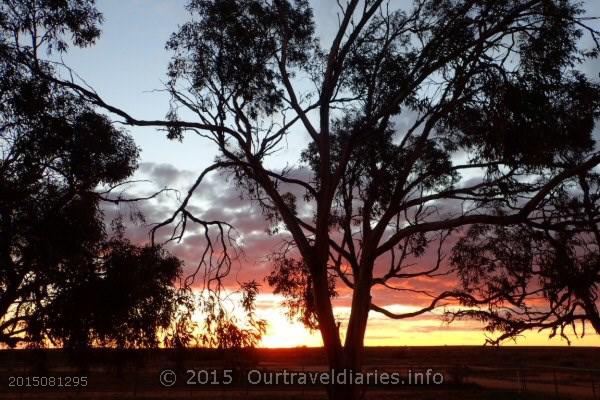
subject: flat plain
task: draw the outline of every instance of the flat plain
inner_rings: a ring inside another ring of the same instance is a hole
[[[0,399],[80,399],[84,400],[103,399],[119,400],[124,399],[326,399],[325,387],[317,385],[285,384],[273,385],[248,383],[248,371],[320,373],[327,372],[323,350],[318,348],[294,348],[289,349],[220,350],[194,349],[117,350],[105,349],[71,352],[54,349],[0,350]],[[365,388],[365,399],[450,400],[475,400],[600,399],[600,348],[580,347],[449,347],[371,347],[366,350],[364,372],[397,373],[403,377],[411,376],[412,384],[382,385]],[[162,386],[160,379],[161,371],[173,371],[176,380],[171,387]],[[227,370],[233,372],[233,382],[229,383],[222,374]],[[432,380],[435,373],[445,381],[438,385]]]

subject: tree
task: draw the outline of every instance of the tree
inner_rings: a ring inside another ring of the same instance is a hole
[[[198,222],[224,239],[224,222],[203,220],[186,205],[207,174],[218,170],[230,173],[248,198],[258,204],[273,227],[289,236],[272,281],[281,292],[291,295],[293,303],[308,311],[300,316],[320,329],[330,368],[360,370],[368,315],[371,310],[399,320],[421,315],[452,302],[472,307],[495,300],[460,289],[436,293],[408,288],[404,285],[414,279],[453,274],[457,271],[444,262],[444,242],[460,228],[476,225],[509,227],[527,223],[562,183],[595,167],[600,161],[591,134],[599,112],[599,84],[577,71],[581,63],[598,55],[598,49],[581,49],[580,38],[585,34],[597,41],[598,32],[587,26],[578,3],[567,0],[416,0],[407,9],[392,9],[392,4],[377,0],[351,0],[339,6],[339,27],[326,50],[316,36],[311,7],[305,0],[191,0],[188,6],[191,18],[166,44],[174,53],[167,86],[174,104],[165,120],[139,120],[115,106],[106,103],[99,94],[74,79],[52,79],[88,101],[113,113],[124,124],[167,127],[169,138],[182,140],[186,133],[195,133],[213,142],[220,153],[213,165],[203,171],[173,215],[156,228],[176,222],[176,236],[188,222]],[[417,311],[398,314],[379,306],[371,294],[374,286],[431,297],[430,304]],[[272,169],[269,159],[291,135],[303,135],[309,142],[298,163],[286,169]],[[333,284],[347,286],[352,294],[351,312],[343,343],[332,307]],[[330,387],[330,398],[356,398],[359,394],[355,387]],[[194,114],[197,120],[183,121],[176,112],[181,106]],[[434,254],[433,265],[425,265],[425,254]],[[227,265],[227,259],[221,256],[219,266]]]
[[[53,342],[57,342],[70,349],[78,349],[96,345],[145,348],[158,346],[160,333],[171,326],[177,305],[177,290],[173,284],[181,272],[181,261],[155,246],[135,246],[119,235],[102,244],[101,255],[95,266],[79,266],[68,271],[68,275],[79,275],[72,279],[67,279],[56,286],[55,290],[45,306],[36,308],[29,324],[29,329],[39,337],[46,337]]]
[[[240,300],[233,304],[225,304],[218,290],[205,290],[204,294],[206,298],[201,300],[201,311],[204,317],[204,331],[200,333],[200,339],[203,346],[227,350],[246,348],[253,348],[259,343],[267,329],[267,322],[257,317],[255,313],[255,302],[259,287],[255,281],[241,283],[238,294],[242,294]],[[243,314],[241,319],[238,310],[242,310]]]
[[[56,83],[41,79],[37,71],[50,75],[55,72],[50,63],[39,61],[35,55],[40,51],[65,51],[68,42],[64,37],[70,33],[72,43],[78,46],[90,45],[100,32],[96,25],[102,20],[90,1],[57,2],[7,1],[0,4],[0,342],[13,346],[22,341],[32,344],[54,343],[74,347],[105,343],[122,346],[156,345],[158,328],[166,328],[171,324],[176,298],[173,283],[180,273],[180,261],[155,246],[137,247],[125,240],[120,229],[115,237],[108,238],[99,203],[137,200],[111,196],[111,190],[123,183],[137,167],[138,150],[128,133],[112,126],[111,121],[80,101],[79,97]],[[24,34],[38,28],[40,36]],[[100,186],[109,187],[107,191],[97,191]]]
[[[570,343],[566,330],[571,328],[574,333],[584,335],[588,324],[596,333],[600,333],[600,314],[598,310],[598,287],[600,280],[600,243],[598,199],[598,174],[591,173],[579,175],[557,187],[539,207],[534,218],[516,226],[472,226],[454,248],[452,260],[459,272],[464,289],[475,296],[495,299],[484,307],[458,311],[448,314],[449,318],[475,318],[486,322],[489,332],[500,332],[500,336],[488,338],[488,342],[496,344],[504,340],[515,337],[528,330],[549,330],[551,336],[560,335]]]

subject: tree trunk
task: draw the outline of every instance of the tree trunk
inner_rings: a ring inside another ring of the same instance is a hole
[[[364,338],[366,330],[371,301],[370,289],[371,289],[371,276],[360,276],[358,281],[354,289],[351,307],[351,313],[348,325],[345,343],[345,351],[350,367],[359,369],[362,368],[364,351]]]
[[[364,268],[365,273],[359,279],[354,289],[350,316],[345,343],[342,349],[338,330],[333,315],[332,304],[327,294],[327,300],[328,312],[324,314],[326,325],[322,325],[321,314],[318,315],[320,330],[322,335],[330,369],[334,369],[337,373],[346,370],[356,373],[362,371],[364,352],[364,340],[371,300],[370,290],[371,286],[371,268]],[[328,389],[328,399],[333,400],[357,400],[362,398],[362,388],[349,383],[344,385],[331,385]],[[315,291],[318,286],[315,279]],[[319,306],[316,296],[317,310]],[[329,323],[333,323],[333,329]],[[334,335],[330,335],[333,330]],[[327,285],[325,276],[325,285]]]
[[[349,362],[350,358],[342,346],[338,329],[334,316],[331,300],[329,296],[329,290],[326,269],[312,268],[313,288],[317,318],[319,323],[319,328],[322,338],[327,358],[328,365],[330,370],[340,371],[353,369]],[[326,388],[329,400],[359,400],[358,391],[351,385],[330,385]]]
[[[332,365],[330,362],[329,368],[335,370],[335,376],[346,370],[350,375],[362,371],[362,366],[358,363],[361,358],[356,356],[356,352],[362,354],[362,345],[360,349],[351,348],[345,348],[339,359]],[[345,384],[333,384],[328,387],[327,392],[329,400],[358,400],[362,398],[363,388],[354,384],[350,381]]]
[[[333,312],[331,300],[329,295],[329,291],[326,268],[321,269],[323,270],[313,269],[312,273],[313,281],[313,291],[315,303],[315,310],[324,346],[330,366],[338,366],[343,357],[341,343]]]
[[[359,400],[363,397],[360,388],[355,385],[334,385],[329,387],[328,392],[328,400]]]

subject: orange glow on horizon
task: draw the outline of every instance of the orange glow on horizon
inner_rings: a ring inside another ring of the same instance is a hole
[[[465,345],[480,346],[484,344],[486,337],[481,325],[472,321],[458,321],[450,325],[446,324],[436,315],[430,315],[417,319],[399,321],[390,319],[373,311],[370,316],[365,339],[365,346],[454,346]],[[322,341],[319,331],[310,331],[299,322],[289,320],[286,314],[286,310],[280,305],[281,297],[273,294],[259,294],[256,303],[258,317],[264,319],[268,322],[268,329],[258,347],[267,348],[322,347]],[[558,337],[549,339],[549,331],[541,332],[531,331],[514,341],[504,341],[503,346],[568,346],[567,342]],[[572,346],[600,346],[600,336],[594,333],[592,329],[586,329],[586,335],[582,338],[575,337],[572,332],[567,332]],[[335,316],[341,323],[341,331],[343,336],[348,318],[349,307],[338,306],[333,308]],[[388,307],[391,311],[400,312],[412,311],[417,307],[397,304]]]

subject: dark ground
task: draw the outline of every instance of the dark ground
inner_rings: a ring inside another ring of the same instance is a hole
[[[322,350],[313,348],[291,349],[261,349],[250,351],[224,351],[200,349],[179,350],[141,350],[121,351],[97,349],[86,352],[67,353],[61,350],[0,350],[0,399],[187,399],[191,398],[214,399],[326,399],[324,389],[319,386],[252,386],[243,379],[224,386],[222,379],[223,369],[232,369],[236,378],[245,377],[248,371],[257,369],[263,371],[326,371]],[[383,347],[367,349],[365,369],[399,373],[403,376],[428,371],[444,375],[444,384],[403,385],[372,387],[367,390],[366,399],[449,400],[469,400],[600,399],[600,348],[530,347]],[[178,382],[169,388],[160,386],[159,373],[166,369],[174,370]],[[215,385],[201,385],[194,381],[198,372],[203,370],[201,378],[216,381]],[[84,388],[80,379],[76,386],[73,377],[84,377],[88,378]]]

